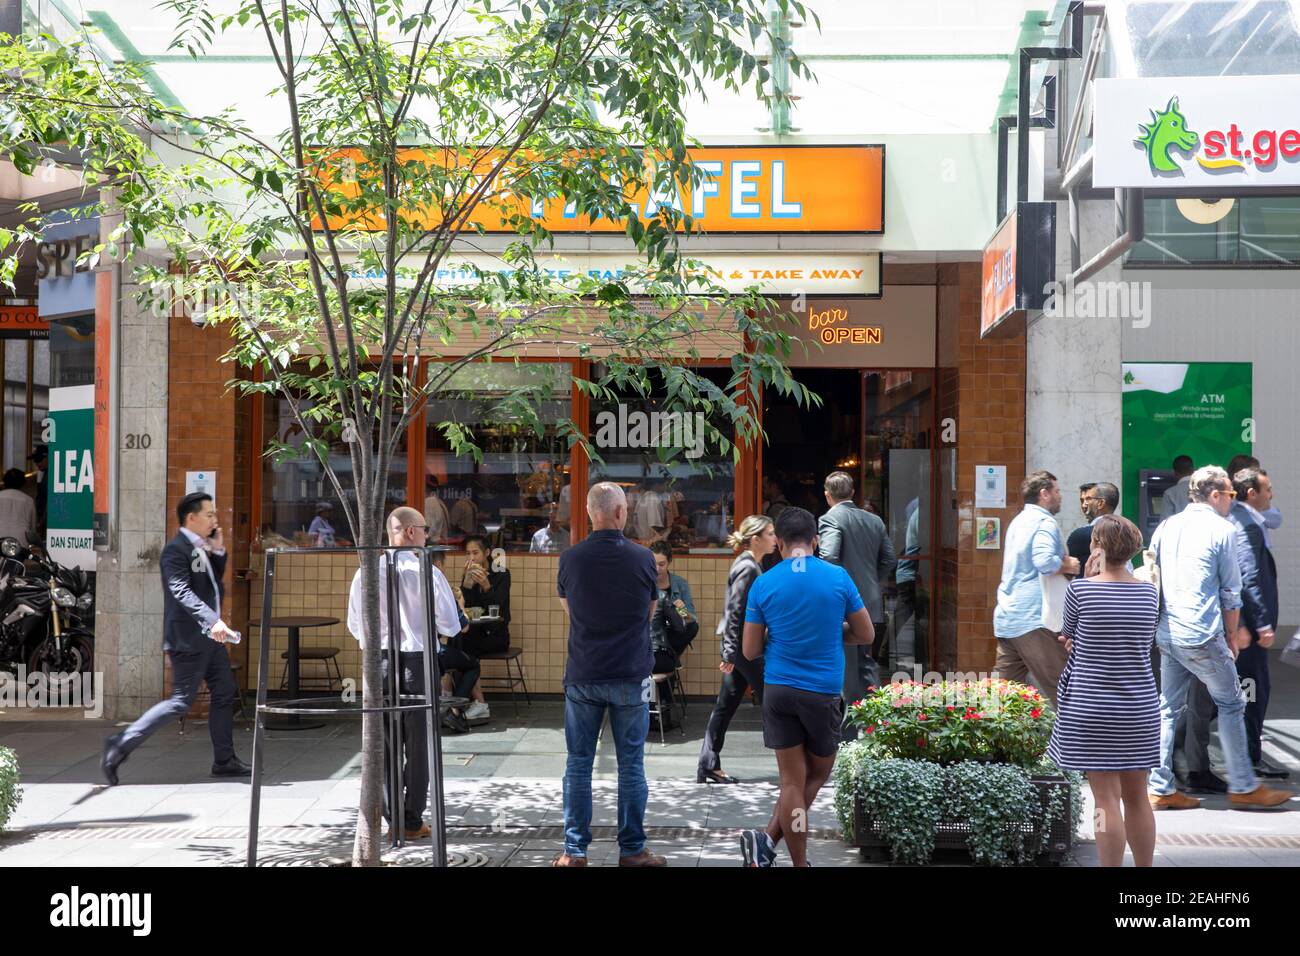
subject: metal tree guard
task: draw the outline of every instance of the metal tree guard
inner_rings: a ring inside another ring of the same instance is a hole
[[[402,845],[405,829],[402,774],[406,750],[400,724],[405,713],[424,711],[431,782],[431,840],[432,866],[447,866],[444,790],[440,725],[442,711],[469,703],[462,698],[443,697],[428,643],[438,640],[432,581],[432,554],[446,547],[379,547],[266,549],[265,556],[256,718],[254,728],[249,834],[246,866],[256,867],[262,779],[263,714],[345,716],[378,713],[384,715],[391,758],[388,768],[389,818],[392,827],[390,846]],[[395,566],[398,554],[414,553],[419,563],[421,604],[426,636],[422,656],[426,695],[400,695],[400,602],[397,574],[387,573],[386,597],[390,637],[387,650],[388,678],[385,682],[385,703],[375,707],[357,706],[342,695],[267,702],[270,642],[276,559],[280,555],[356,554],[363,551],[381,551],[381,568]]]

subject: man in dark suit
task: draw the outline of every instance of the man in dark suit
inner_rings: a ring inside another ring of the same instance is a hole
[[[1119,503],[1119,489],[1113,483],[1102,482],[1083,486],[1081,490],[1081,505],[1084,516],[1090,523],[1071,532],[1066,543],[1067,553],[1079,561],[1081,576],[1089,558],[1091,546],[1092,526],[1100,515],[1116,513]]]
[[[1236,497],[1228,516],[1237,529],[1236,553],[1242,579],[1242,611],[1236,638],[1238,653],[1236,665],[1247,699],[1245,716],[1248,748],[1257,776],[1279,779],[1289,776],[1289,772],[1264,759],[1261,744],[1270,688],[1267,649],[1273,645],[1279,613],[1279,600],[1276,565],[1265,536],[1265,520],[1262,513],[1270,508],[1272,497],[1271,482],[1266,472],[1256,467],[1240,469],[1232,478]]]
[[[223,537],[211,495],[197,492],[184,496],[176,508],[181,531],[162,550],[160,561],[164,598],[164,627],[163,646],[172,661],[173,695],[153,707],[129,727],[106,741],[101,766],[109,785],[118,784],[118,766],[158,728],[189,713],[202,682],[206,681],[211,695],[209,727],[214,753],[212,776],[250,776],[252,768],[235,755],[233,744],[233,706],[237,689],[224,644],[234,633],[221,618],[222,578],[226,563]]]
[[[818,557],[844,568],[854,583],[873,623],[875,638],[872,647],[846,645],[844,695],[846,702],[851,703],[863,698],[868,687],[878,683],[875,660],[883,645],[885,629],[881,581],[889,579],[897,564],[896,553],[881,517],[854,505],[854,481],[846,472],[834,472],[826,478],[824,485],[825,498],[830,508],[818,521]],[[847,740],[857,736],[846,719],[844,732]]]

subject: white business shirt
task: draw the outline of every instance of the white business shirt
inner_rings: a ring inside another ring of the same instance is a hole
[[[210,561],[207,544],[201,536],[187,528],[180,528],[181,532],[191,543],[198,553],[205,570],[213,586],[213,591],[216,601],[215,612],[218,618],[221,616],[221,598],[220,589]],[[222,549],[212,551],[216,554],[222,555],[226,552]]]
[[[423,614],[419,576],[420,563],[418,556],[410,552],[403,552],[396,559],[401,636],[399,650],[403,653],[418,653],[424,650],[425,623]],[[433,566],[431,595],[435,604],[435,623],[439,634],[450,636],[460,633],[461,627],[458,606],[450,586],[442,571]],[[349,598],[347,628],[362,645],[364,631],[362,610],[363,596],[361,569],[357,570],[352,581]],[[388,565],[392,557],[387,553],[380,557],[379,575],[381,648],[388,648]],[[435,641],[435,650],[441,653],[441,645]]]

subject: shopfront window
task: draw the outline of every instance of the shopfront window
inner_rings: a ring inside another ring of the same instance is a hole
[[[4,417],[0,432],[3,436],[3,470],[14,468],[29,469],[28,458],[35,445],[40,444],[43,430],[41,422],[48,416],[49,397],[50,353],[48,340],[0,340],[5,373],[4,394]]]
[[[661,385],[648,398],[630,392],[614,400],[592,400],[588,434],[602,460],[590,463],[589,483],[610,481],[624,487],[628,500],[627,536],[645,545],[667,540],[676,551],[702,553],[717,551],[731,553],[725,542],[733,527],[735,468],[731,452],[719,452],[715,444],[705,444],[704,413],[666,412],[666,391]],[[730,368],[698,368],[692,370],[724,390],[731,377]],[[716,411],[707,421],[730,440],[733,428],[724,414]]]
[[[464,365],[428,402],[423,507],[432,540],[459,545],[468,534],[486,534],[491,545],[512,552],[556,553],[569,546],[571,526],[570,463],[569,443],[560,423],[572,420],[572,372],[568,363],[494,363]],[[480,450],[481,457],[456,448],[456,436],[464,436]],[[437,366],[431,366],[430,376],[437,374]]]
[[[276,463],[268,458],[263,464],[262,524],[259,542],[262,547],[321,547],[342,546],[352,542],[352,533],[339,497],[315,453],[303,447],[304,434],[291,409],[289,401],[281,396],[266,396],[263,405],[263,433],[267,443],[277,440],[300,450],[298,455]],[[407,503],[407,439],[404,432],[393,455],[387,479],[385,512]],[[353,509],[357,505],[351,459],[346,443],[338,439],[330,444],[329,461]],[[300,398],[304,410],[313,406],[310,398]]]
[[[1164,199],[1152,198],[1145,200],[1145,237],[1129,253],[1125,261],[1128,266],[1168,266],[1235,265],[1245,267],[1300,266],[1300,196],[1254,196],[1205,201]]]

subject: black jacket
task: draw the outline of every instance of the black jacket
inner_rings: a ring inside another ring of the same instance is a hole
[[[759,564],[748,551],[744,551],[734,561],[729,571],[724,614],[720,627],[721,639],[721,658],[724,663],[735,664],[742,652],[742,637],[748,594],[752,585],[762,571]]]
[[[207,554],[217,583],[217,594],[213,592],[212,582],[195,547],[184,534],[179,532],[162,550],[160,562],[164,601],[164,648],[169,651],[183,653],[197,653],[207,649],[205,642],[210,642],[209,631],[218,619],[215,609],[218,604],[218,595],[225,593],[222,578],[226,564],[226,555]]]

